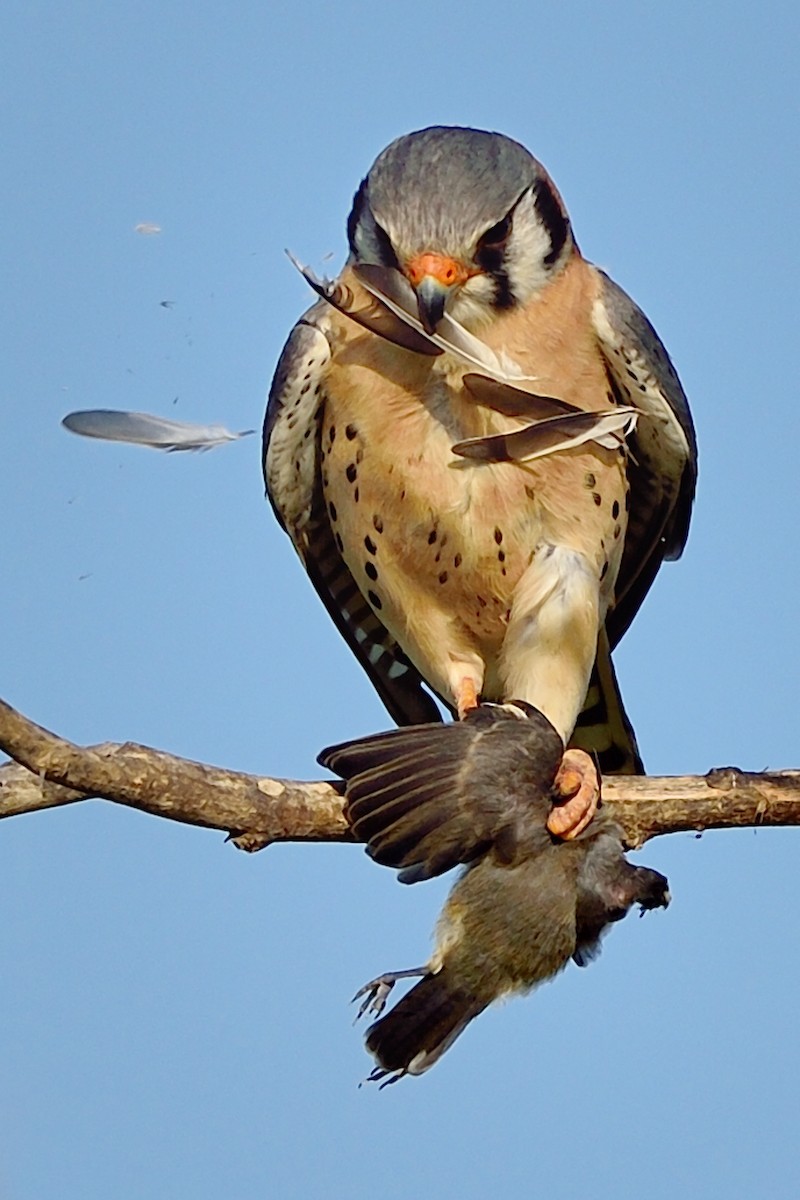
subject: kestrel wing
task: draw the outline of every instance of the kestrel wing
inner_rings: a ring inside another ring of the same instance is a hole
[[[309,310],[294,328],[281,355],[271,387],[264,427],[263,458],[267,492],[278,519],[290,537],[313,585],[343,637],[370,678],[392,718],[401,725],[442,720],[433,698],[423,689],[421,677],[375,615],[352,576],[336,544],[322,494],[320,474],[320,437],[325,400],[324,377],[331,351],[326,332],[327,304],[320,303]]]
[[[685,393],[667,351],[643,311],[605,273],[596,269],[600,289],[593,307],[593,321],[612,385],[621,403],[634,405],[641,415],[634,432],[629,436],[631,501],[625,547],[617,584],[617,600],[606,621],[612,648],[618,642],[636,614],[663,560],[678,559],[686,543],[697,478],[697,448],[693,423]]]

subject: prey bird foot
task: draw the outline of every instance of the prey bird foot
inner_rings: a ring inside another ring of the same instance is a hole
[[[554,784],[556,802],[548,818],[547,827],[552,834],[567,840],[574,838],[588,826],[596,811],[600,800],[600,777],[596,764],[589,754],[579,749],[567,749],[563,757]]]
[[[369,982],[359,989],[352,999],[353,1003],[364,997],[355,1018],[354,1023],[367,1013],[377,1017],[383,1012],[389,995],[396,982],[401,979],[426,976],[429,972],[427,967],[422,967],[393,972],[387,972]]]

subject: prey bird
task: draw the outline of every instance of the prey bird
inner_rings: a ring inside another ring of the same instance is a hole
[[[433,958],[424,967],[382,974],[356,993],[363,1000],[359,1015],[369,1012],[381,1018],[367,1031],[367,1047],[378,1063],[368,1079],[386,1084],[427,1071],[475,1017],[497,998],[529,990],[554,976],[572,960],[583,967],[596,956],[604,931],[638,902],[642,912],[669,904],[668,880],[655,870],[631,865],[624,856],[621,831],[603,808],[585,830],[569,841],[554,837],[547,829],[551,792],[564,747],[559,734],[541,713],[519,700],[499,706],[485,704],[467,713],[462,722],[402,729],[329,748],[320,754],[320,762],[346,779],[346,814],[354,833],[377,862],[400,870],[399,880],[409,884],[436,876],[461,863],[466,867],[450,893],[439,921]],[[420,980],[386,1015],[381,1015],[395,982],[415,976]]]

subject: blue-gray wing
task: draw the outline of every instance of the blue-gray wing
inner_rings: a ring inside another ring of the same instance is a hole
[[[648,591],[663,560],[679,559],[687,539],[697,476],[697,443],[688,401],[667,351],[645,314],[606,274],[595,267],[601,287],[593,309],[594,325],[608,370],[609,381],[618,403],[635,406],[641,414],[635,430],[626,437],[630,451],[629,476],[631,489],[627,536],[617,584],[616,602],[606,621],[610,645],[613,649],[627,629]]]
[[[325,402],[324,376],[331,354],[328,335],[327,303],[315,304],[296,324],[282,352],[270,390],[263,435],[263,463],[267,493],[277,517],[291,539],[311,581],[340,632],[366,672],[394,721],[403,725],[442,720],[436,704],[422,686],[422,678],[375,615],[352,576],[331,527],[322,491],[320,442]]]

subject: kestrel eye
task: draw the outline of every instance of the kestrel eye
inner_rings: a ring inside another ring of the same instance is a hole
[[[378,246],[381,259],[384,266],[399,269],[399,262],[390,238],[385,229],[375,221],[374,226],[375,237]]]
[[[511,231],[512,221],[511,214],[507,214],[504,218],[489,229],[480,237],[478,245],[479,249],[498,248],[502,246],[506,241]]]

